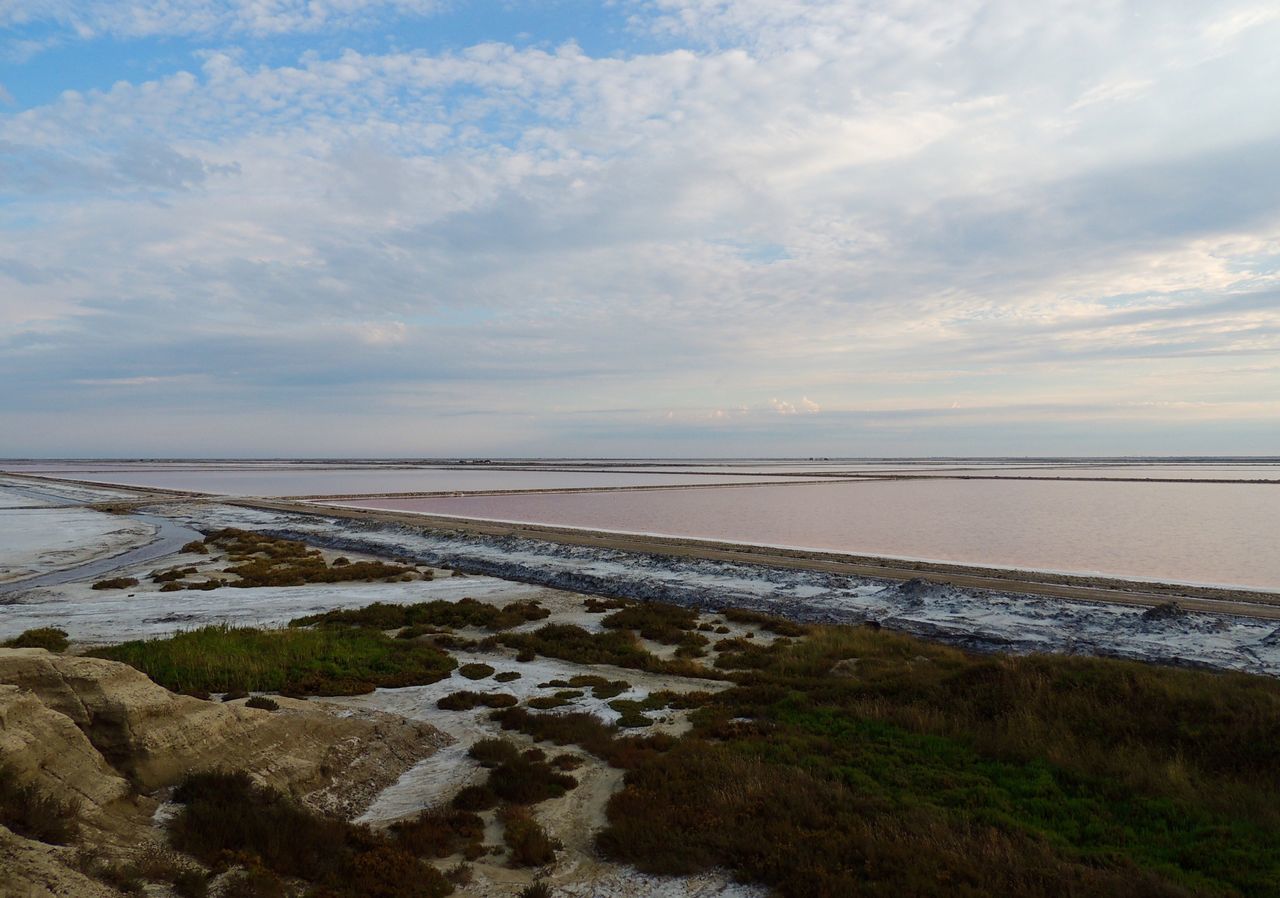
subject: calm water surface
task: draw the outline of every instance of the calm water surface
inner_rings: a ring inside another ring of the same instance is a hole
[[[822,549],[973,564],[1280,589],[1280,485],[937,480],[812,484],[718,489],[352,501],[343,504],[512,521]]]
[[[32,473],[98,483],[180,490],[221,495],[272,497],[413,492],[610,488],[633,486],[667,486],[756,482],[766,478],[718,473],[645,473],[621,472],[414,468],[410,469],[371,466],[360,468],[237,466],[190,466],[44,467],[9,465],[2,469],[18,473]]]

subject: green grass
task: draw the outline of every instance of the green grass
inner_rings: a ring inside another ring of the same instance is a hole
[[[269,630],[221,625],[184,632],[169,638],[129,642],[93,651],[93,655],[130,664],[172,691],[190,693],[244,691],[315,695],[361,694],[377,688],[429,684],[449,675],[457,664],[450,656],[430,646],[389,639],[380,633],[361,629],[289,629]]]
[[[768,648],[744,647],[728,663],[740,670],[736,687],[705,699],[692,731],[670,751],[640,754],[609,808],[610,825],[598,841],[606,855],[653,873],[690,873],[722,866],[787,896],[995,895],[1224,896],[1280,895],[1280,683],[1264,678],[1173,669],[1101,659],[975,656],[895,634],[847,628],[816,628],[809,639]],[[583,736],[603,745],[602,736],[579,723]],[[514,726],[550,729],[512,716]]]

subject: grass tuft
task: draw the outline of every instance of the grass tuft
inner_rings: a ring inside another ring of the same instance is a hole
[[[367,693],[375,688],[430,684],[447,676],[457,664],[451,657],[430,646],[393,640],[375,632],[354,629],[320,630],[290,629],[271,630],[217,625],[184,632],[168,638],[129,642],[93,651],[91,655],[130,664],[170,690],[186,693],[247,691],[310,695],[342,695]]]
[[[66,631],[50,627],[45,627],[26,630],[18,636],[3,643],[4,647],[13,648],[42,648],[55,653],[62,653],[69,647],[68,635]]]

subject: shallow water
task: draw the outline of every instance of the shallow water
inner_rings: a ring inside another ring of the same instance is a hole
[[[928,459],[702,459],[544,459],[494,461],[493,465],[463,466],[434,462],[73,462],[0,462],[0,469],[101,482],[250,496],[367,495],[378,493],[650,488],[646,491],[402,499],[346,500],[347,504],[536,523],[747,542],[996,566],[1067,571],[1149,579],[1280,589],[1280,459],[1082,459],[1060,460]],[[1137,479],[1226,481],[1206,483],[1117,482]],[[856,476],[931,479],[849,481]],[[717,487],[691,490],[662,488],[675,486]]]
[[[75,566],[0,584],[0,596],[32,589],[94,579],[131,565],[162,558],[175,553],[186,543],[203,537],[202,533],[164,517],[134,512],[128,518],[145,522],[154,528],[154,536],[144,544],[117,554],[91,560]],[[5,486],[5,492],[10,497],[26,498],[46,505],[51,508],[76,504],[73,500],[32,487],[11,485]],[[42,509],[19,509],[18,513],[30,513],[30,527],[39,528],[42,524],[38,515]]]
[[[1280,588],[1280,486],[1247,484],[934,480],[926,481],[874,481],[694,490],[355,500],[342,504],[521,522],[690,537],[998,566],[1273,589]]]
[[[709,484],[729,484],[761,481],[760,476],[678,471],[667,472],[519,470],[365,466],[361,467],[242,465],[23,465],[10,463],[0,468],[14,473],[30,473],[98,483],[170,489],[221,495],[272,497],[418,492],[446,492],[671,486]]]

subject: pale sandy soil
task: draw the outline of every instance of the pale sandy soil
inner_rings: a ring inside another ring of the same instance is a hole
[[[430,575],[432,580],[416,579],[408,583],[356,582],[287,587],[222,588],[209,591],[188,590],[162,593],[160,584],[149,581],[152,571],[194,567],[197,572],[188,578],[196,581],[217,578],[229,562],[224,552],[207,554],[181,553],[112,570],[111,575],[139,579],[138,585],[126,589],[94,590],[90,580],[20,591],[5,597],[11,602],[0,616],[0,639],[9,638],[29,628],[51,626],[62,628],[78,644],[108,643],[167,634],[173,631],[229,621],[248,626],[279,626],[301,615],[379,602],[404,603],[428,601],[438,598],[457,599],[469,594],[501,594],[508,602],[537,592],[539,588],[490,578],[450,577],[451,571],[418,565],[421,575]],[[372,560],[373,556],[323,550],[328,561],[341,555],[353,561]],[[0,559],[8,557],[7,550],[0,549]]]
[[[374,709],[428,722],[458,740],[411,768],[376,798],[360,819],[378,825],[413,815],[422,808],[445,803],[463,786],[484,781],[485,771],[466,755],[470,746],[481,739],[498,736],[532,748],[533,742],[519,733],[505,732],[489,718],[489,710],[441,711],[435,705],[440,698],[461,690],[510,693],[521,701],[558,691],[548,682],[588,674],[626,682],[632,687],[615,698],[641,700],[654,691],[714,691],[727,687],[726,681],[675,677],[601,665],[584,665],[543,657],[524,663],[515,661],[513,651],[501,647],[491,652],[452,651],[460,664],[476,661],[489,664],[498,673],[514,670],[521,678],[503,684],[490,677],[475,682],[458,674],[431,685],[378,691],[366,696],[331,698],[318,701],[359,709]],[[541,871],[508,868],[503,862],[503,850],[472,863],[474,880],[455,894],[480,898],[505,898],[516,895],[538,877],[554,887],[555,895],[636,898],[643,896],[696,896],[702,898],[753,898],[766,891],[735,883],[722,874],[679,879],[651,877],[601,859],[593,849],[594,836],[606,825],[605,808],[610,797],[621,787],[623,774],[576,747],[539,746],[551,756],[569,752],[584,761],[572,774],[580,784],[561,798],[534,806],[535,817],[565,846],[554,865]],[[604,615],[587,613],[580,594],[544,589],[531,596],[552,613],[550,617],[517,627],[531,630],[550,623],[570,623],[598,632]],[[584,695],[557,711],[584,711],[613,723],[620,715],[586,689]],[[688,712],[666,710],[654,713],[655,725],[636,733],[680,732],[688,727]],[[730,627],[730,634],[704,634],[714,640],[753,633],[753,638],[765,645],[775,637],[709,613],[702,620]],[[491,824],[485,843],[501,847],[501,828],[490,811],[482,815]],[[476,597],[498,606],[510,598],[501,594]],[[674,648],[645,642],[655,654],[670,655]],[[446,870],[463,860],[459,855],[438,863]],[[481,639],[487,632],[466,630],[457,635]]]
[[[350,583],[163,593],[147,578],[154,569],[196,567],[195,580],[218,575],[229,559],[218,554],[178,554],[111,572],[113,576],[135,576],[141,583],[126,590],[93,590],[89,582],[65,584],[27,591],[0,613],[0,639],[34,626],[62,626],[79,646],[159,635],[221,620],[247,625],[280,625],[297,616],[339,607],[358,607],[377,601],[403,603],[469,597],[499,606],[515,601],[536,600],[553,614],[516,629],[535,629],[549,623],[570,623],[599,632],[604,615],[587,612],[583,595],[488,577],[452,576],[450,570],[418,566],[433,577],[404,583]],[[435,706],[440,697],[462,690],[510,693],[521,701],[558,691],[548,683],[588,673],[628,683],[630,688],[615,698],[641,700],[655,690],[712,691],[728,685],[722,681],[662,676],[620,668],[581,665],[540,657],[530,662],[516,663],[514,650],[499,648],[492,651],[452,651],[460,664],[481,660],[499,671],[518,671],[520,679],[500,684],[491,678],[473,681],[458,675],[428,686],[379,691],[366,696],[314,700],[340,717],[382,717],[429,723],[450,742],[373,791],[367,788],[377,780],[366,777],[360,790],[337,793],[344,809],[354,803],[361,820],[380,826],[450,800],[461,786],[484,779],[484,771],[466,755],[472,743],[498,734],[525,746],[533,743],[519,733],[503,733],[482,708],[469,712],[442,711]],[[542,746],[551,756],[570,752],[584,761],[573,773],[580,784],[563,797],[534,806],[534,814],[564,846],[553,866],[540,870],[514,869],[506,866],[501,824],[492,810],[484,815],[490,825],[485,842],[495,850],[472,865],[473,881],[455,894],[491,898],[515,896],[535,879],[544,879],[564,896],[750,898],[765,894],[719,875],[670,879],[651,877],[601,859],[593,849],[594,836],[606,823],[605,809],[610,797],[621,787],[623,774],[577,748]],[[612,722],[620,715],[589,691],[558,711],[587,711]],[[687,728],[689,712],[663,711],[651,713],[655,726],[639,732],[680,732]],[[162,838],[166,805],[160,806],[154,820],[156,838]],[[329,561],[341,554],[354,561],[370,557],[347,551],[323,550]],[[646,647],[659,656],[670,657],[674,648],[648,642]],[[746,632],[750,628],[729,624],[732,634],[707,634],[712,640]],[[466,629],[457,635],[479,640],[489,633]],[[446,870],[463,860],[457,856],[438,863]],[[724,623],[720,615],[706,613],[705,620]],[[102,515],[114,523],[128,520]]]

